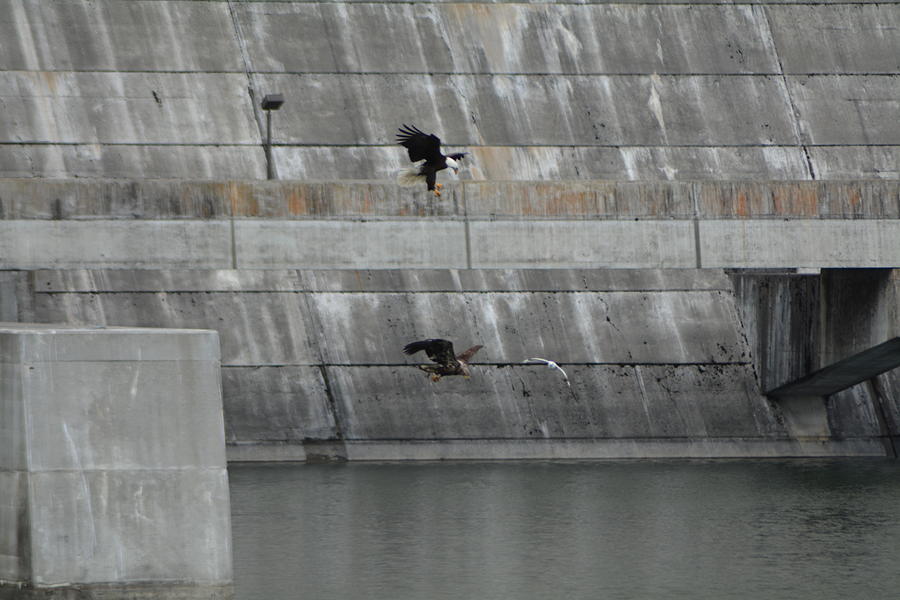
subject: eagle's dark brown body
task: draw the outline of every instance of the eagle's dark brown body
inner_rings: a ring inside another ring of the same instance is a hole
[[[418,365],[420,369],[431,374],[432,381],[438,381],[444,376],[461,375],[468,378],[470,374],[468,361],[484,346],[480,345],[474,346],[455,356],[452,342],[436,338],[412,342],[406,345],[403,350],[405,354],[410,355],[423,350],[430,359],[436,363],[432,365]]]

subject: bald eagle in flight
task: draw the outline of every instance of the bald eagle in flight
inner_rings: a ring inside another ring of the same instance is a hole
[[[428,191],[432,191],[437,198],[441,195],[440,190],[443,186],[436,183],[436,173],[447,168],[452,169],[456,175],[459,170],[459,161],[468,153],[456,153],[444,156],[441,152],[441,141],[435,134],[426,134],[414,126],[408,126],[404,124],[397,135],[397,143],[407,148],[408,154],[411,161],[417,164],[413,167],[402,172],[397,180],[403,185],[412,185],[424,179],[427,185]]]
[[[408,355],[424,350],[429,359],[435,362],[435,365],[419,365],[418,368],[431,374],[432,381],[436,382],[440,380],[442,376],[461,375],[467,378],[470,376],[468,361],[484,346],[476,345],[468,349],[459,355],[455,355],[452,342],[444,339],[427,339],[409,343],[404,347],[403,352]]]

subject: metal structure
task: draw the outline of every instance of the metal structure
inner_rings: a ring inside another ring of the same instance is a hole
[[[265,150],[267,167],[267,180],[275,179],[274,168],[271,151],[272,145],[272,120],[271,116],[273,110],[278,110],[284,102],[284,98],[282,94],[267,94],[263,99],[261,105],[262,109],[266,112],[266,121],[267,125]]]

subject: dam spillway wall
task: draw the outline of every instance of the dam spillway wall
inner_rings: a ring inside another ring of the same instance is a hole
[[[408,162],[393,138],[399,124],[411,122],[439,134],[447,145],[473,153],[461,177],[473,180],[603,179],[684,181],[701,179],[788,180],[897,179],[900,160],[900,126],[897,115],[900,8],[896,2],[622,2],[265,2],[153,0],[2,0],[0,75],[0,177],[262,179],[266,176],[265,118],[259,102],[266,93],[284,93],[287,102],[274,116],[274,168],[282,179],[389,179]]]
[[[822,406],[822,431],[797,435],[781,406],[762,395],[767,383],[802,371],[802,352],[813,365],[821,335],[799,338],[792,335],[819,312],[816,291],[825,277],[748,274],[727,275],[721,270],[525,270],[289,270],[67,270],[20,273],[20,288],[30,290],[18,309],[26,320],[96,325],[121,324],[210,328],[220,331],[227,440],[232,460],[334,458],[347,459],[710,456],[884,455],[884,410],[889,416],[887,436],[900,414],[900,385],[894,372],[831,397]],[[428,337],[451,338],[460,350],[477,343],[485,346],[476,356],[471,380],[452,376],[434,384],[414,366],[426,359],[402,355],[403,344]],[[557,372],[521,361],[534,356],[556,359],[568,373],[571,388]],[[896,270],[889,272],[885,304],[898,298]],[[753,323],[751,311],[768,306],[768,324]],[[869,336],[885,334],[875,326]]]
[[[812,419],[765,397],[763,391],[898,334],[898,237],[884,232],[897,224],[898,187],[890,182],[461,183],[433,202],[401,187],[379,183],[26,181],[0,181],[5,270],[0,273],[0,318],[13,321],[214,329],[221,335],[226,431],[231,460],[569,457],[883,455],[898,431],[900,387],[893,371],[821,401]],[[482,343],[472,379],[449,378],[433,384],[401,350],[405,343],[428,337],[449,337],[460,349]],[[769,251],[736,254],[753,260],[697,269],[716,249],[703,243],[707,226],[757,231],[775,225],[763,244],[751,235],[731,243]],[[478,247],[517,259],[530,251],[543,258],[543,269],[496,261],[497,268],[469,268]],[[532,355],[557,360],[569,374],[571,387],[545,367],[521,364]],[[822,224],[847,228],[845,238],[809,233]],[[680,252],[688,248],[678,268],[648,267]],[[644,268],[617,268],[627,252]],[[435,234],[442,226],[453,232],[447,239]]]

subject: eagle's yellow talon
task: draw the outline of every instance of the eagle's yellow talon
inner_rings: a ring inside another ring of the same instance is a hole
[[[431,376],[431,380],[434,382],[436,382],[440,381],[441,377],[441,376],[436,374],[432,374]]]
[[[437,197],[439,197],[441,196],[441,192],[439,190],[435,189],[434,191],[434,195]]]
[[[436,189],[438,190],[442,189],[443,185],[443,184],[436,183],[435,186]]]

